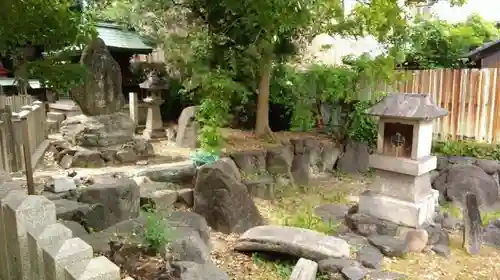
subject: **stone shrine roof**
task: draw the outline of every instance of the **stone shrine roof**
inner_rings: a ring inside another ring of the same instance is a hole
[[[379,102],[365,111],[366,114],[376,116],[409,119],[429,120],[445,116],[449,113],[447,110],[436,105],[427,94],[409,93],[391,93],[386,96]]]

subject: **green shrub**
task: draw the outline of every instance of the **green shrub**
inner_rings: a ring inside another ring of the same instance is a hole
[[[485,159],[500,160],[500,144],[490,144],[482,142],[466,140],[451,140],[449,141],[434,141],[432,148],[432,152],[436,154],[448,156],[464,156]]]
[[[328,235],[332,235],[337,233],[339,227],[339,223],[335,220],[331,220],[327,222],[323,221],[320,217],[316,216],[311,210],[305,210],[284,218],[283,224],[286,226],[298,227],[312,230],[323,233]]]
[[[160,216],[153,212],[154,211],[148,210],[150,211],[144,211],[147,220],[145,225],[144,232],[142,237],[144,245],[150,250],[155,253],[157,253],[164,249],[168,242],[169,242],[171,233],[168,231],[167,224]]]

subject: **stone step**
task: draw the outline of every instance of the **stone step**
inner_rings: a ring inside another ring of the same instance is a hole
[[[318,268],[318,264],[315,262],[304,258],[300,258],[297,263],[293,270],[291,275],[290,280],[315,280]]]

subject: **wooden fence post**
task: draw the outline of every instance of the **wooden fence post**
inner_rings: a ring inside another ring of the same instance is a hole
[[[34,182],[32,165],[31,160],[30,141],[29,134],[29,129],[28,124],[27,117],[28,116],[25,115],[21,116],[21,124],[23,131],[23,150],[25,170],[28,191],[28,195],[35,195],[35,189]]]

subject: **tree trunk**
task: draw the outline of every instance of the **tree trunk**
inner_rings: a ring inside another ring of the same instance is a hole
[[[269,123],[269,98],[270,82],[272,71],[272,62],[271,55],[263,55],[261,59],[260,68],[260,78],[258,94],[257,110],[256,119],[255,133],[257,137],[265,137],[267,136],[274,139],[273,134],[270,128]]]

